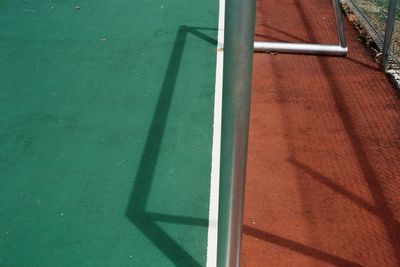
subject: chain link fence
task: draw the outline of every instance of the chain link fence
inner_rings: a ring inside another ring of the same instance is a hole
[[[349,8],[356,17],[358,22],[366,33],[367,46],[369,41],[373,43],[374,48],[378,50],[376,56],[377,61],[380,60],[379,56],[380,56],[383,48],[388,10],[389,0],[344,0],[345,9]],[[396,17],[389,58],[389,61],[387,65],[388,71],[394,71],[400,74],[400,0],[397,0]]]

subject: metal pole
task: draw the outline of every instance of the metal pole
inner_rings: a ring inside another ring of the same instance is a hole
[[[395,23],[396,5],[396,0],[391,0],[389,1],[388,12],[385,34],[384,43],[383,47],[381,64],[380,66],[381,70],[386,71],[388,63],[392,39],[394,28]]]
[[[345,34],[345,30],[343,20],[342,10],[339,3],[340,0],[332,0],[333,5],[334,9],[335,18],[338,37],[339,46],[346,49],[347,51],[347,43]]]
[[[244,197],[245,173],[246,167],[249,117],[251,90],[253,49],[255,25],[255,10],[256,4],[255,0],[231,0],[226,2],[225,25],[224,62],[222,115],[220,185],[218,230],[217,267],[235,267],[240,265],[240,254]]]
[[[274,42],[254,42],[254,52],[268,52],[291,53],[307,54],[320,55],[345,56],[346,56],[347,52],[347,47],[342,47],[338,45],[333,45],[311,44],[296,43]]]

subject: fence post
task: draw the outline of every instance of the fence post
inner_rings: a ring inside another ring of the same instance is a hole
[[[240,252],[241,240],[245,177],[250,106],[253,52],[256,0],[229,0],[226,2],[225,25],[224,62],[222,115],[221,150],[220,183],[218,229],[217,262],[217,267],[235,267],[240,265]]]
[[[381,64],[380,66],[381,70],[386,71],[389,59],[391,45],[394,28],[395,23],[396,7],[396,0],[389,0],[388,13],[385,32],[384,43],[383,47]]]

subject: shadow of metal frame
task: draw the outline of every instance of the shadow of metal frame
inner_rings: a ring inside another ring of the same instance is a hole
[[[165,222],[208,227],[208,219],[187,217],[156,213],[146,211],[146,207],[148,202],[158,160],[158,156],[164,134],[169,111],[171,106],[172,98],[181,63],[188,34],[191,34],[217,47],[217,40],[199,31],[201,30],[217,31],[217,28],[192,27],[181,25],[178,30],[175,39],[174,46],[170,55],[169,61],[155,109],[139,164],[129,202],[126,211],[126,217],[161,251],[176,266],[201,266],[201,264],[191,255],[175,240],[158,225],[158,222]]]

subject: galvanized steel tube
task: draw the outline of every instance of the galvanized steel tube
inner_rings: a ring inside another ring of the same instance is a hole
[[[220,184],[218,230],[217,267],[234,267],[239,266],[242,228],[242,221],[244,201],[244,193],[247,151],[252,72],[253,50],[255,23],[255,10],[256,4],[255,0],[231,0],[226,2],[225,25],[224,60],[223,89],[221,147]]]
[[[346,56],[348,51],[347,47],[343,47],[338,45],[333,45],[311,44],[295,43],[273,42],[254,42],[254,51],[259,52],[295,53],[304,54],[326,55],[339,56]]]
[[[339,46],[346,49],[347,51],[347,44],[343,19],[342,10],[339,3],[339,0],[332,0],[333,5],[334,9],[335,18],[338,37]]]
[[[396,6],[396,0],[390,0],[389,2],[388,11],[388,15],[386,25],[385,35],[383,48],[382,55],[381,65],[380,66],[381,70],[385,71],[387,68],[389,57],[391,45],[393,34],[395,22]]]

